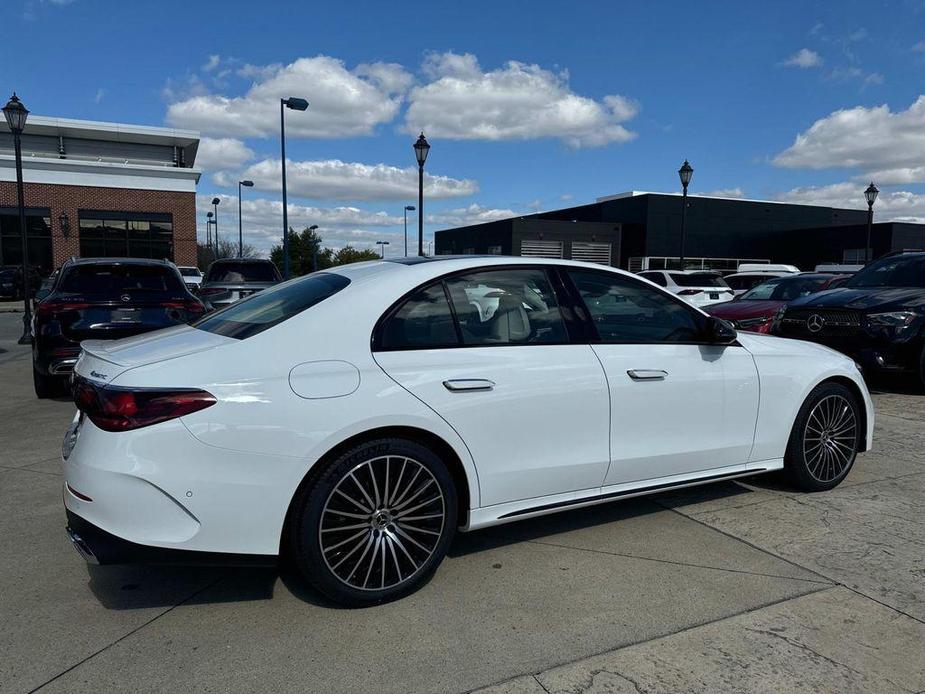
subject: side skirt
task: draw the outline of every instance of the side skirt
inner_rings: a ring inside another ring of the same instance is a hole
[[[650,481],[640,486],[619,485],[620,489],[604,487],[596,490],[596,494],[577,492],[471,510],[468,526],[460,529],[467,531],[549,514],[565,510],[586,507],[622,499],[647,495],[658,492],[679,489],[722,481],[732,480],[782,469],[783,459],[776,459],[747,464],[747,468],[741,465],[727,471],[698,477],[690,477],[660,482]]]

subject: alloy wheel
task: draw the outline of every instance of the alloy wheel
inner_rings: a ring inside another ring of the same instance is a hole
[[[338,580],[354,589],[369,591],[379,591],[396,587],[408,581],[418,574],[433,554],[443,533],[446,513],[446,502],[440,484],[428,468],[413,458],[392,455],[373,458],[357,465],[342,477],[328,496],[322,511],[319,529],[319,542],[326,565]]]
[[[803,438],[803,452],[807,470],[812,477],[820,482],[830,482],[839,478],[850,466],[856,454],[858,435],[857,418],[852,404],[843,396],[834,394],[822,398],[811,410],[807,420]]]

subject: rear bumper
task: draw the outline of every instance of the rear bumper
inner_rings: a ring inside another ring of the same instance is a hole
[[[136,543],[121,538],[102,529],[78,515],[69,509],[65,509],[67,518],[66,532],[76,551],[89,563],[99,565],[136,564],[184,565],[207,566],[275,566],[278,558],[273,555],[252,555],[183,550],[150,546]]]

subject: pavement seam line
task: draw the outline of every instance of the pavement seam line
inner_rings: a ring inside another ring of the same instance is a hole
[[[72,665],[29,691],[28,694],[33,694],[43,688],[104,652],[126,639],[132,636],[175,609],[187,603],[200,594],[218,584],[224,577],[220,577],[195,591],[179,602],[154,616],[150,619]]]
[[[713,526],[693,516],[684,513],[674,508],[665,507],[669,510],[726,536],[732,539],[742,543],[758,551],[766,554],[819,577],[830,584],[840,584],[840,582],[832,579],[819,572],[804,566],[795,561],[783,557],[765,548],[759,546],[745,539]]]
[[[614,648],[610,648],[554,664],[538,672],[524,674],[531,674],[539,683],[539,677],[552,670],[580,663],[583,661],[618,652],[629,648],[643,645],[674,637],[696,629],[727,620],[734,619],[750,613],[779,605],[784,603],[838,588],[840,585],[827,584],[826,586],[815,590],[809,590],[804,593],[785,597],[729,615],[697,623],[671,633],[638,640]],[[506,683],[525,675],[520,674],[502,681],[489,684],[485,687]]]
[[[772,578],[800,581],[829,586],[836,586],[838,582],[827,579],[825,581],[803,578],[723,567],[704,565],[625,553],[574,546],[538,540],[528,540],[529,543],[562,548],[626,558],[669,564],[677,566],[687,567]]]

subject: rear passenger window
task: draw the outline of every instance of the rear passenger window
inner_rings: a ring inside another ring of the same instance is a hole
[[[455,347],[459,345],[452,314],[442,283],[439,282],[417,291],[408,298],[403,305],[388,318],[382,327],[377,347],[384,350],[425,349]]]
[[[446,282],[459,323],[463,344],[469,346],[482,345],[564,343],[568,341],[568,334],[545,270],[537,268],[491,270],[450,277]]]

